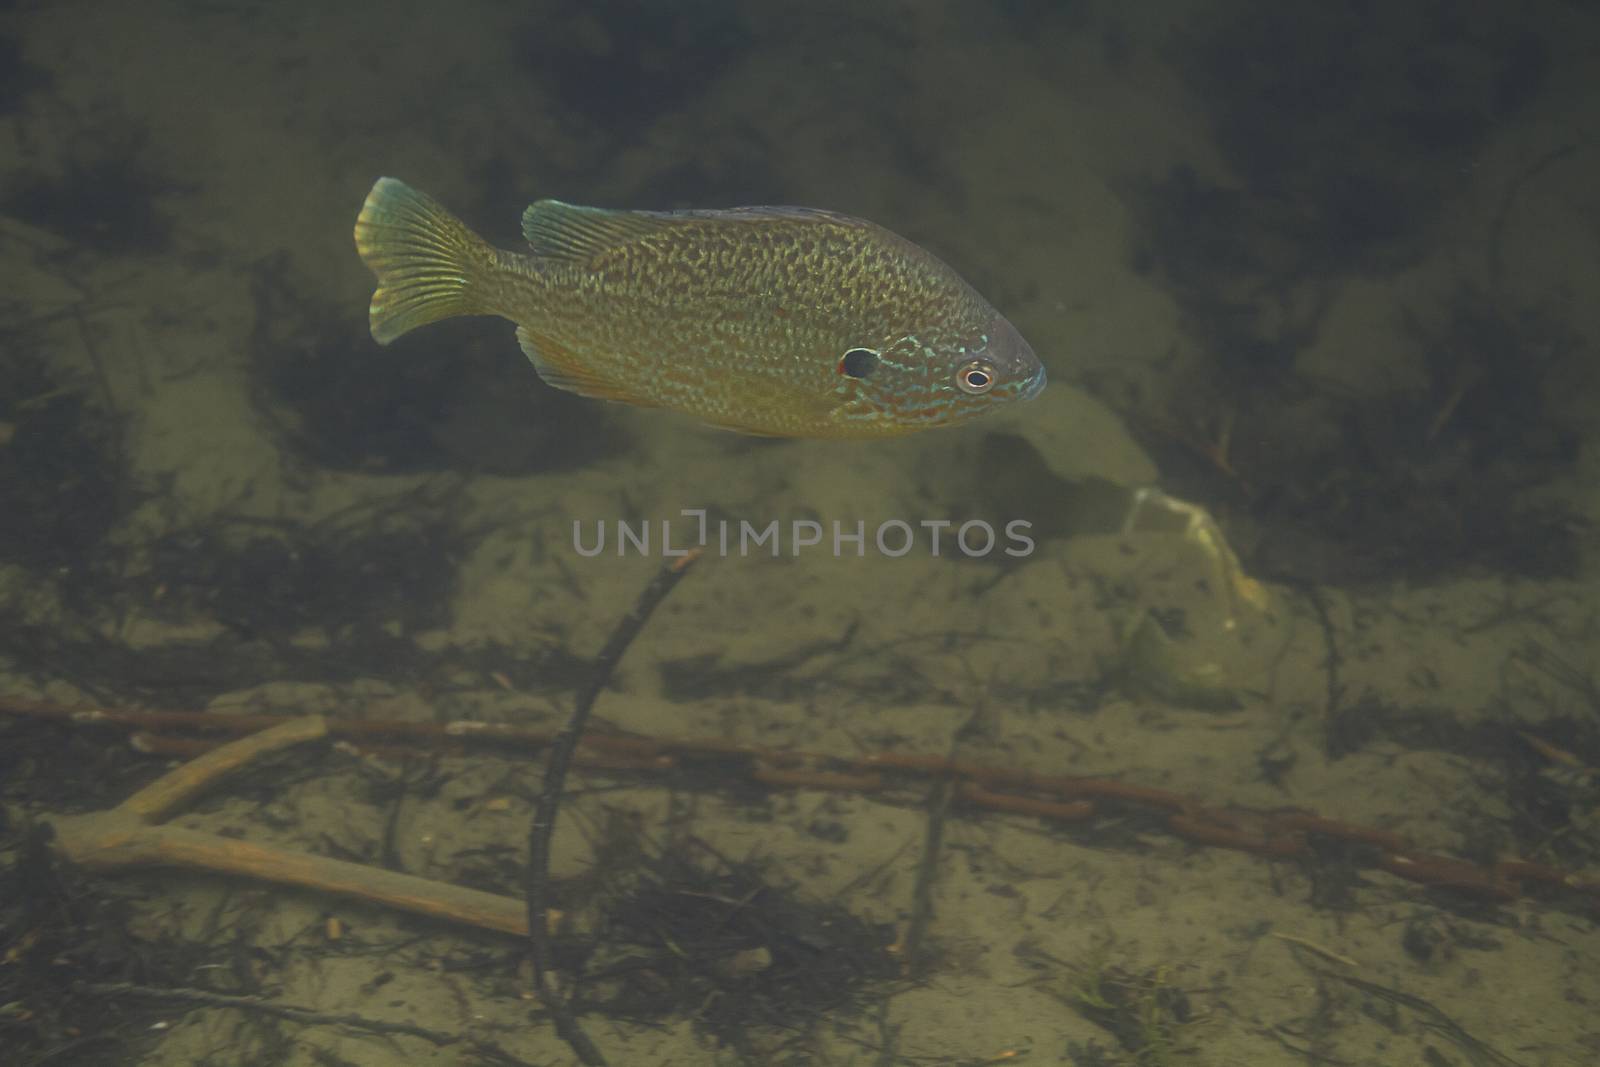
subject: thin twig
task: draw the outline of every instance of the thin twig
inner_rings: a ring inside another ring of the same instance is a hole
[[[588,1038],[562,998],[553,991],[548,980],[548,876],[550,845],[566,775],[593,706],[625,653],[655,609],[675,587],[701,553],[695,549],[662,568],[638,598],[631,611],[622,618],[597,657],[593,675],[578,696],[572,715],[553,741],[540,796],[529,832],[529,856],[525,883],[530,946],[536,991],[549,1013],[559,1035],[571,1046],[583,1064],[600,1067],[608,1062]]]
[[[1345,974],[1320,970],[1316,972],[1323,977],[1336,980],[1368,994],[1413,1011],[1422,1017],[1422,1024],[1428,1029],[1454,1042],[1474,1063],[1488,1067],[1522,1067],[1518,1062],[1499,1052],[1485,1042],[1475,1037],[1437,1007],[1423,998]]]
[[[924,960],[926,932],[933,918],[933,892],[941,858],[943,833],[954,791],[953,783],[946,777],[935,782],[929,793],[927,806],[928,812],[923,850],[912,895],[912,912],[903,944],[903,973],[914,977],[920,973]]]
[[[1323,633],[1327,655],[1324,662],[1326,699],[1323,717],[1323,724],[1326,731],[1331,731],[1334,721],[1340,713],[1344,687],[1340,677],[1342,658],[1337,639],[1336,628],[1329,605],[1320,591],[1314,585],[1306,584],[1302,590],[1314,611]]]
[[[1361,966],[1356,961],[1312,941],[1295,935],[1273,931],[1272,936],[1287,943],[1307,950],[1330,961],[1354,968]]]

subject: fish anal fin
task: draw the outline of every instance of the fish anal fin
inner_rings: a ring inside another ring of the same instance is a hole
[[[524,326],[517,326],[516,335],[520,346],[542,380],[552,387],[589,398],[609,400],[640,406],[656,406],[655,402],[645,398],[629,387],[583,364],[576,354],[548,338],[538,338]]]

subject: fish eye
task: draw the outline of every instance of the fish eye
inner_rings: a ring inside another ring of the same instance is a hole
[[[840,360],[838,368],[839,373],[851,378],[859,379],[868,377],[877,366],[880,354],[872,350],[864,348],[853,348],[844,353]]]
[[[980,395],[989,391],[994,385],[996,378],[994,366],[986,361],[978,360],[963,365],[957,372],[956,379],[959,389],[970,395]]]

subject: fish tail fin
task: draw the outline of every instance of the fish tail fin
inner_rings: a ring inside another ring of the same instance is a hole
[[[379,280],[369,308],[371,334],[383,345],[422,325],[454,316],[493,313],[482,300],[485,281],[495,269],[495,251],[477,234],[431,197],[394,178],[378,178],[366,199],[355,226],[354,237],[359,254]]]

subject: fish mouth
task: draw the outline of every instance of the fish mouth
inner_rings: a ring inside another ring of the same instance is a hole
[[[988,347],[989,358],[1001,371],[1002,375],[1014,383],[1011,394],[1014,399],[1027,400],[1037,396],[1047,384],[1047,374],[1043,364],[1029,344],[1009,321],[997,316],[990,328],[993,340]]]

